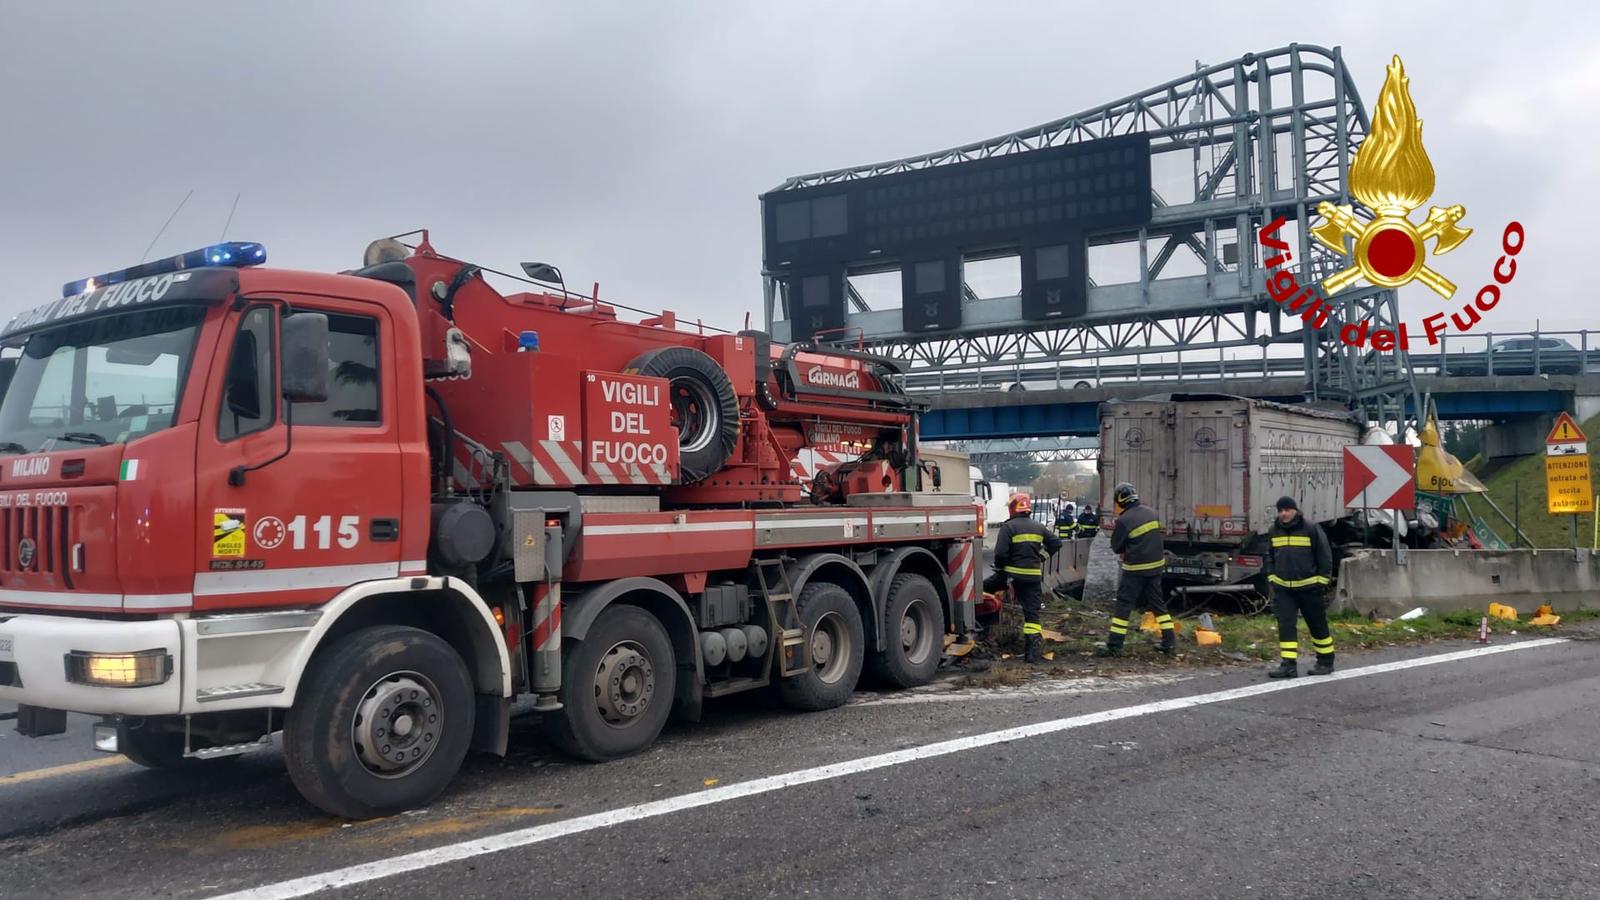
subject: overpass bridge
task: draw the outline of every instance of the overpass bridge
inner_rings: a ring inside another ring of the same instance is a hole
[[[1156,384],[1202,378],[1218,380],[1282,378],[1302,384],[1301,393],[1311,396],[1311,370],[1302,353],[1270,353],[1272,347],[1288,350],[1280,340],[1263,343],[1258,353],[1200,356],[1167,350],[1128,356],[1086,356],[1074,362],[1056,361],[1044,364],[998,356],[970,362],[948,364],[935,370],[914,370],[904,378],[908,391],[928,392],[1090,388],[1125,383]],[[1600,330],[1497,332],[1444,338],[1436,352],[1409,352],[1410,371],[1419,376],[1474,377],[1600,374]]]
[[[1294,377],[1185,377],[1181,380],[1170,378],[1104,383],[1099,386],[1004,390],[958,390],[942,392],[931,398],[932,407],[923,417],[921,435],[928,440],[984,442],[984,446],[963,445],[970,452],[1029,452],[1041,461],[1092,458],[1098,435],[1098,408],[1101,403],[1169,393],[1222,393],[1293,403],[1309,401],[1305,380]],[[1600,413],[1600,374],[1554,374],[1542,373],[1517,375],[1472,375],[1420,374],[1415,377],[1422,395],[1432,398],[1442,420],[1485,420],[1493,422],[1485,439],[1490,457],[1539,452],[1551,418],[1561,411],[1573,412],[1581,419]]]

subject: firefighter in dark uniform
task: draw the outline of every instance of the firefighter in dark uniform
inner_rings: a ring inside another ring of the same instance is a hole
[[[1317,662],[1309,674],[1326,676],[1334,671],[1334,645],[1327,617],[1325,596],[1332,575],[1332,554],[1328,539],[1319,525],[1306,521],[1293,497],[1284,496],[1277,501],[1278,518],[1269,531],[1270,544],[1268,568],[1279,632],[1280,666],[1268,673],[1272,678],[1290,678],[1298,676],[1297,618],[1303,616],[1311,636]]]
[[[1062,540],[1074,540],[1077,536],[1077,520],[1075,504],[1071,502],[1063,502],[1055,521],[1057,536]]]
[[[1120,654],[1135,609],[1148,609],[1156,614],[1161,633],[1160,651],[1170,654],[1176,650],[1175,625],[1167,610],[1163,581],[1165,566],[1164,543],[1157,514],[1140,503],[1137,491],[1131,483],[1120,483],[1115,487],[1113,500],[1118,514],[1111,538],[1111,550],[1120,556],[1121,574],[1105,652],[1112,656]]]
[[[1024,616],[1025,660],[1029,663],[1043,663],[1041,621],[1043,566],[1045,558],[1060,552],[1063,543],[1050,527],[1032,518],[1030,497],[1016,493],[1008,501],[1009,520],[999,528],[994,553],[994,573],[984,585],[985,591],[1001,591],[1009,580]]]
[[[1078,532],[1077,536],[1081,539],[1094,539],[1099,529],[1098,515],[1089,504],[1085,504],[1083,511],[1078,515]]]

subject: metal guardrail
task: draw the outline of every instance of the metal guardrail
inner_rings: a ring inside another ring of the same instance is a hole
[[[1264,347],[1262,357],[1249,359],[1143,359],[1141,354],[1132,354],[1132,362],[1102,363],[1100,359],[1084,360],[1085,364],[1011,365],[993,361],[949,365],[939,371],[905,375],[907,391],[977,390],[1090,388],[1110,384],[1201,379],[1288,378],[1306,375],[1304,356],[1267,356]],[[1414,374],[1459,377],[1567,375],[1600,375],[1600,330],[1489,332],[1479,335],[1443,335],[1437,352],[1411,352],[1409,356]]]

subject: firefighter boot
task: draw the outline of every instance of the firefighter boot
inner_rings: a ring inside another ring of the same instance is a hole
[[[1283,659],[1280,663],[1279,667],[1268,672],[1268,678],[1293,678],[1298,676],[1298,666],[1296,661],[1291,659]]]
[[[1170,628],[1162,629],[1162,635],[1161,640],[1158,646],[1159,651],[1169,656],[1174,656],[1176,652],[1176,645],[1175,630]]]
[[[1096,656],[1109,658],[1122,656],[1123,644],[1121,640],[1109,640],[1096,650]]]
[[[1026,663],[1035,665],[1044,663],[1041,635],[1031,634],[1026,636],[1024,659]]]
[[[1315,664],[1308,674],[1316,676],[1331,675],[1334,671],[1335,654],[1331,653],[1317,655]]]

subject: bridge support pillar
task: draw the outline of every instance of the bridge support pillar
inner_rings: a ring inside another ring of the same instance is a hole
[[[1534,418],[1498,421],[1486,427],[1483,433],[1483,453],[1486,459],[1500,459],[1530,455],[1538,455],[1544,453],[1544,441],[1553,424],[1554,416],[1545,415]]]
[[[1581,423],[1595,416],[1600,414],[1600,395],[1594,396],[1577,395],[1574,399],[1574,408],[1573,415]]]

